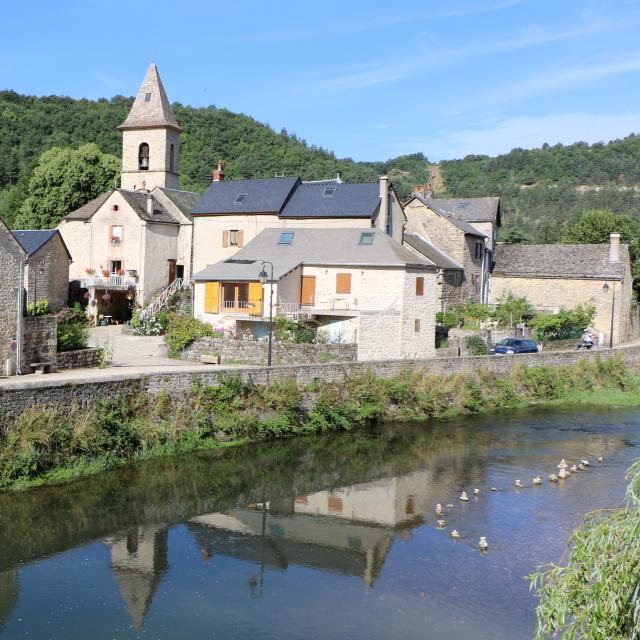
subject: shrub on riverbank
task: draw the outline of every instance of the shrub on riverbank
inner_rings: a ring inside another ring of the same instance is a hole
[[[268,386],[255,384],[230,376],[217,387],[195,386],[191,395],[178,402],[165,393],[154,396],[126,394],[97,402],[89,411],[73,405],[66,411],[34,406],[16,419],[0,418],[0,458],[0,488],[25,485],[39,478],[61,478],[60,469],[70,469],[69,475],[74,476],[113,467],[128,461],[216,446],[221,442],[272,439],[294,435],[346,430],[372,423],[392,420],[405,421],[514,408],[541,401],[556,401],[568,398],[573,394],[605,389],[620,393],[637,393],[639,378],[619,356],[606,360],[584,360],[572,367],[520,367],[504,378],[489,372],[443,377],[409,369],[388,380],[368,373],[337,382],[317,381],[302,389],[293,381],[278,382]]]

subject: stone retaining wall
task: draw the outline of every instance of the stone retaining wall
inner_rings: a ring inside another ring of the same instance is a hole
[[[180,399],[190,392],[194,383],[215,386],[223,379],[238,376],[244,381],[267,385],[277,381],[294,380],[302,387],[318,380],[339,382],[368,371],[382,378],[392,377],[407,369],[445,376],[457,373],[470,373],[486,370],[505,376],[518,366],[552,366],[573,365],[584,359],[607,358],[618,352],[630,365],[640,366],[640,346],[623,349],[588,351],[571,351],[505,356],[482,356],[458,358],[439,358],[412,361],[402,360],[394,361],[339,363],[228,369],[215,367],[198,368],[194,371],[183,371],[168,373],[151,373],[146,375],[119,373],[93,378],[89,372],[82,384],[65,380],[30,379],[19,385],[0,387],[0,412],[15,416],[34,404],[67,408],[74,402],[82,406],[89,406],[97,400],[122,394],[147,392],[154,394],[165,392],[173,398]]]
[[[23,337],[22,360],[22,369],[23,373],[29,373],[33,371],[29,364],[39,362],[47,362],[53,364],[56,362],[57,341],[57,321],[55,316],[51,315],[44,316],[25,316],[23,319]]]
[[[87,348],[85,349],[56,353],[56,367],[60,370],[64,369],[93,368],[98,367],[100,363],[100,354],[101,350],[98,348]]]
[[[223,363],[243,363],[259,365],[266,365],[268,345],[266,341],[250,341],[204,337],[198,339],[184,351],[182,355],[183,359],[199,362],[202,355],[207,354],[219,354]],[[307,364],[337,362],[354,362],[357,358],[357,344],[311,344],[283,343],[273,342],[272,358],[273,364]]]

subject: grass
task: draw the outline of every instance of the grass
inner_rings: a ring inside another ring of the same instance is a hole
[[[337,382],[319,381],[300,388],[293,379],[262,386],[242,381],[239,376],[227,376],[218,387],[194,386],[190,396],[177,401],[166,392],[155,395],[126,393],[94,404],[89,410],[74,406],[63,412],[54,407],[34,406],[15,419],[0,418],[0,465],[0,489],[19,489],[40,484],[68,481],[118,467],[128,463],[248,442],[347,430],[374,423],[448,417],[513,409],[536,404],[593,404],[617,406],[640,406],[640,377],[618,356],[605,360],[599,358],[584,360],[571,367],[521,367],[502,377],[490,372],[436,376],[408,368],[391,379],[378,378],[371,372]]]

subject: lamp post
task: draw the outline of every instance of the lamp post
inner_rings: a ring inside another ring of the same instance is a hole
[[[262,285],[267,283],[269,275],[265,268],[266,264],[270,266],[270,277],[269,281],[270,287],[269,318],[268,345],[268,359],[267,366],[271,368],[272,362],[272,350],[273,316],[272,318],[273,310],[273,280],[274,268],[271,262],[262,260],[262,269],[259,275],[259,279]]]
[[[615,281],[613,284],[611,314],[610,331],[609,348],[613,347],[614,318],[615,304]],[[602,288],[605,294],[609,292],[609,286],[606,282]]]

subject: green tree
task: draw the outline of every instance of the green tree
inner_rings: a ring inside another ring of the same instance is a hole
[[[55,227],[65,215],[115,186],[115,182],[120,170],[120,162],[116,157],[101,152],[97,145],[90,143],[81,146],[77,149],[55,147],[42,153],[29,181],[26,197],[15,220],[15,226],[25,229],[41,229]]]
[[[533,317],[533,308],[526,297],[520,297],[516,296],[510,291],[502,294],[498,301],[498,304],[493,313],[493,318],[497,320],[499,326],[512,328],[519,323],[526,319]]]

